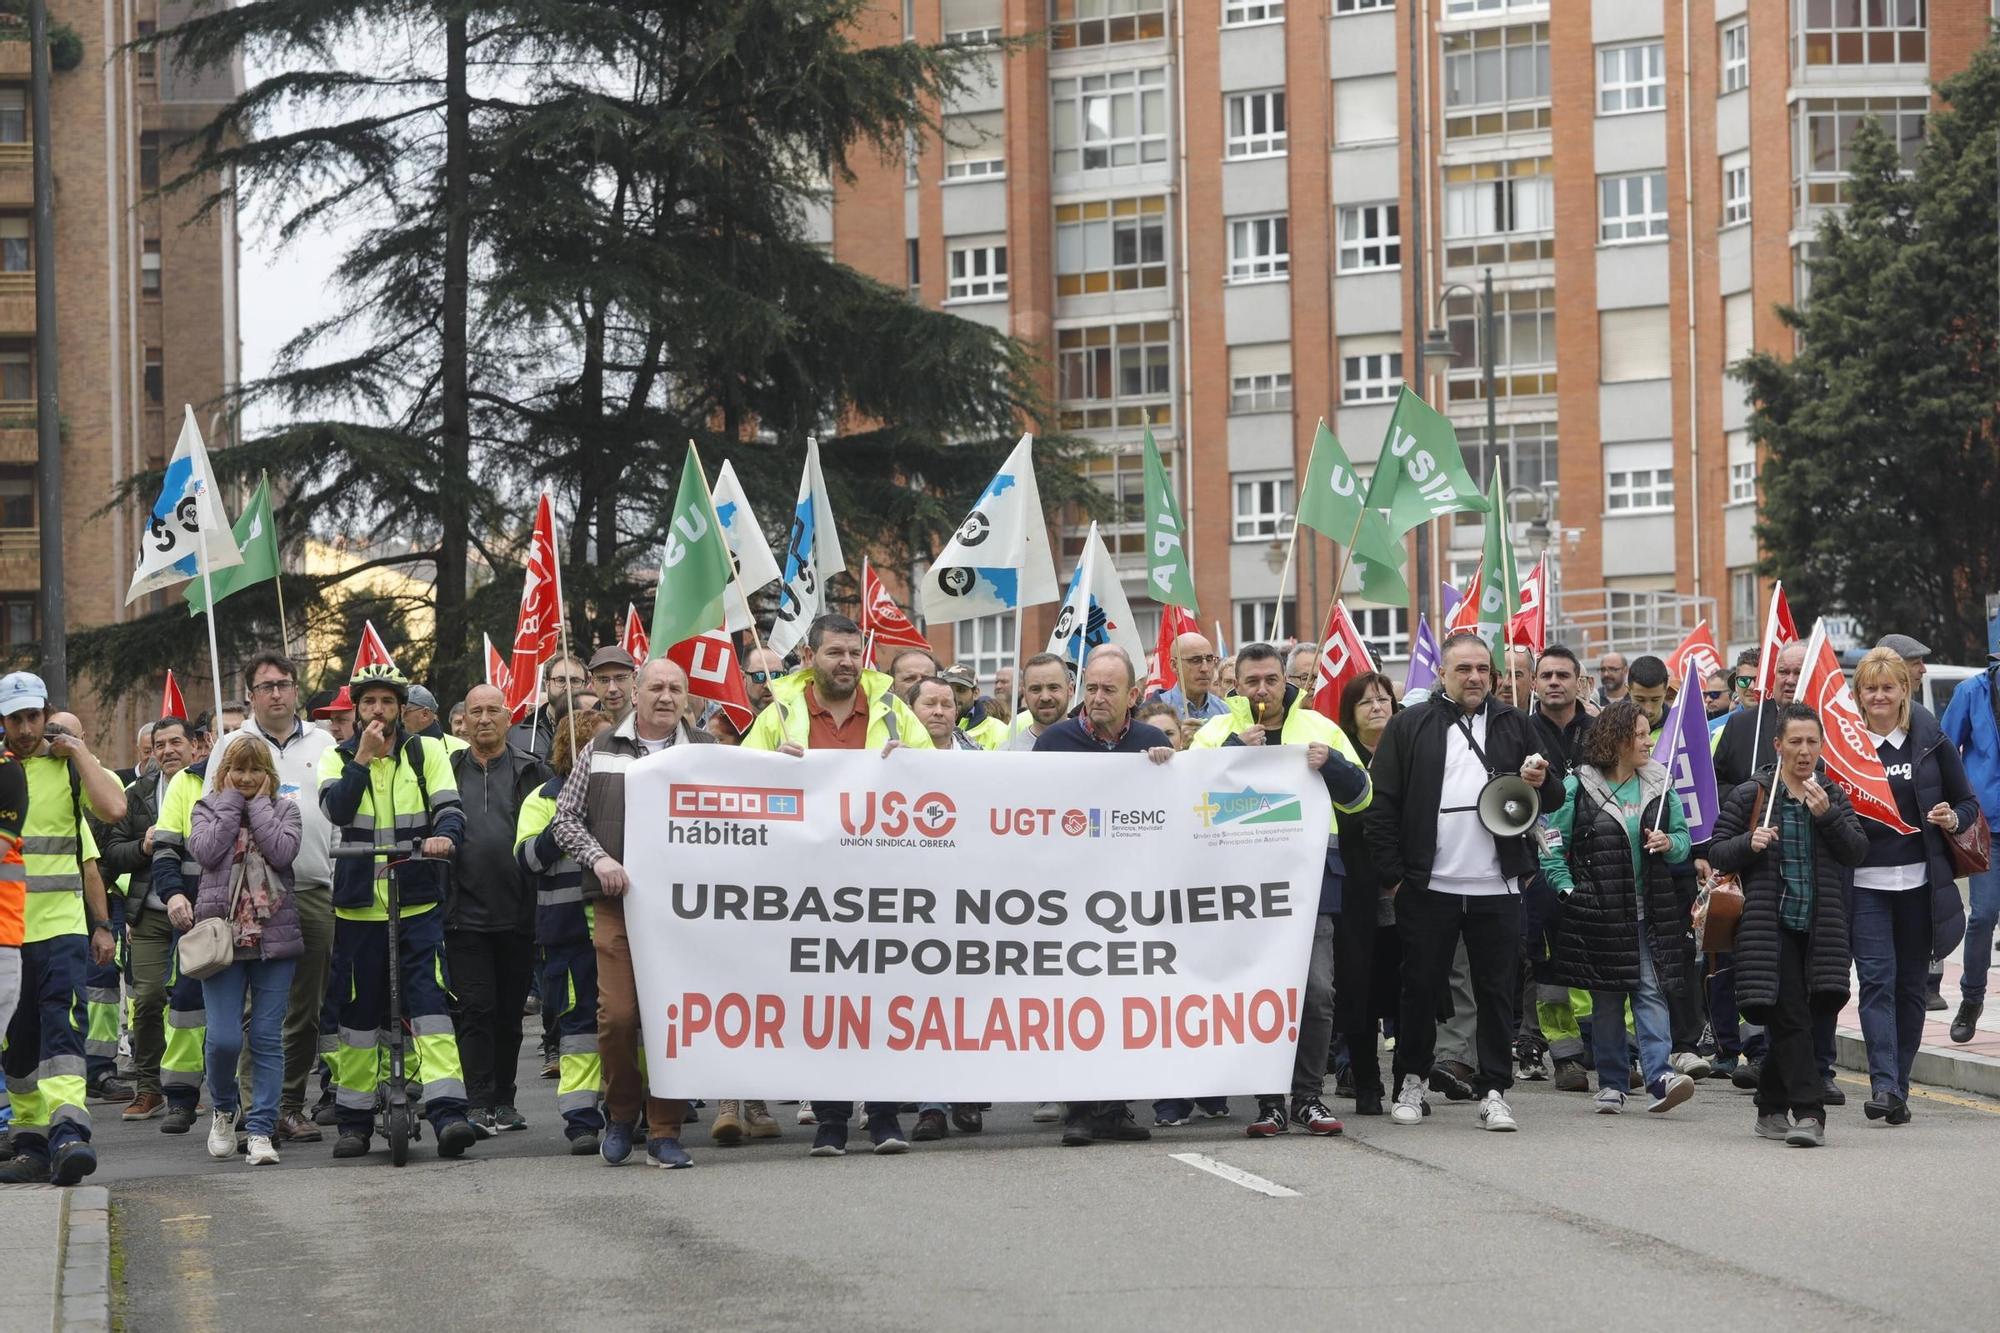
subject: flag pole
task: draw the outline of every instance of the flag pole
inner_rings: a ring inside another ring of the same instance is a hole
[[[1009,693],[1009,726],[1012,731],[1018,719],[1022,686],[1022,675],[1024,620],[1024,609],[1017,597],[1014,612],[1015,643],[1013,675]]]
[[[1344,592],[1344,578],[1354,544],[1358,541],[1359,533],[1365,519],[1367,508],[1364,504],[1358,513],[1349,543],[1338,552],[1332,588],[1334,599],[1338,600]]]
[[[281,646],[286,656],[290,658],[289,630],[282,589],[282,545],[276,527],[274,506],[271,510],[272,528],[271,538],[276,559],[276,573],[274,580],[280,624]],[[260,480],[268,506],[270,494],[267,471],[260,471]]]
[[[1677,715],[1688,706],[1687,693],[1684,689],[1681,696],[1676,702],[1675,715],[1667,718],[1672,731],[1666,766],[1667,772],[1667,785],[1660,804],[1660,810],[1654,828],[1655,833],[1663,830],[1668,798],[1679,800],[1678,790],[1674,780],[1674,769],[1683,746],[1686,717]]]
[[[558,623],[560,652],[564,658],[572,658],[568,632],[567,609],[563,594],[560,566],[560,545],[557,535],[557,523],[552,500],[549,507],[551,519],[551,554],[558,609]],[[577,739],[573,693],[567,713],[568,718],[573,761],[576,753]],[[536,702],[532,715],[538,718],[542,704],[543,684],[546,678],[545,665],[536,678]],[[531,747],[536,732],[531,727]]]
[[[215,616],[215,601],[206,543],[210,535],[206,530],[197,533],[197,562],[202,580],[206,605],[207,637],[211,658],[212,686],[215,709],[211,721],[211,735],[219,741],[223,707],[222,702],[220,661]],[[203,476],[197,479],[198,487],[213,488],[213,477]],[[206,448],[200,451],[206,464]],[[214,508],[219,511],[219,502]]]

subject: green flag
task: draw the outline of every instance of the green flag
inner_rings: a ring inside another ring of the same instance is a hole
[[[241,563],[212,570],[210,577],[216,602],[237,591],[277,577],[279,570],[279,553],[266,476],[261,482],[232,529],[242,559]],[[209,608],[202,580],[198,576],[184,585],[184,597],[192,617]]]
[[[1504,500],[1500,471],[1497,465],[1493,470],[1482,565],[1480,599],[1477,621],[1479,635],[1497,648],[1518,601],[1519,581]]]
[[[658,657],[683,640],[724,626],[724,597],[735,571],[694,445],[690,442],[666,535],[649,638],[652,656]]]
[[[1363,506],[1361,483],[1338,441],[1322,420],[1318,426],[1309,460],[1305,489],[1298,508],[1298,521],[1341,544],[1352,546],[1351,554],[1361,573],[1361,594],[1371,601],[1395,604],[1408,602],[1408,591],[1400,571],[1405,557],[1401,542],[1391,534],[1379,511]]]
[[[1370,509],[1389,510],[1389,529],[1398,536],[1435,517],[1451,512],[1484,512],[1487,508],[1467,470],[1451,423],[1405,386],[1400,391],[1365,502]]]
[[[1196,597],[1184,545],[1185,528],[1152,433],[1148,428],[1144,435],[1144,503],[1146,511],[1146,548],[1148,589],[1154,600],[1163,604],[1178,605],[1193,611],[1196,607]]]

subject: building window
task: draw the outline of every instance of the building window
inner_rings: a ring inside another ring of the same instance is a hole
[[[1667,234],[1666,176],[1663,172],[1600,177],[1600,240],[1608,245],[1664,238]]]
[[[1444,228],[1447,267],[1466,267],[1553,260],[1553,161],[1549,157],[1445,165],[1443,169]]]
[[[993,300],[1004,298],[1008,293],[1007,248],[1005,244],[982,245],[955,247],[949,251],[948,302]]]
[[[1146,515],[1144,500],[1144,458],[1137,446],[1110,450],[1089,458],[1084,465],[1085,478],[1110,498],[1111,516],[1100,521],[1099,530],[1107,549],[1121,565],[1142,561],[1145,555]],[[1060,554],[1059,569],[1081,557],[1087,536],[1088,518],[1079,509],[1066,510]],[[1162,454],[1170,489],[1175,486],[1177,456],[1173,450],[1163,442]]]
[[[1794,130],[1793,153],[1795,206],[1835,205],[1847,202],[1847,180],[1851,165],[1853,138],[1863,120],[1873,115],[1899,149],[1904,170],[1913,170],[1924,137],[1928,98],[1918,97],[1850,97],[1808,100],[1795,104],[1792,111]]]
[[[1793,247],[1794,304],[1801,312],[1808,307],[1811,295],[1813,271],[1813,265],[1817,258],[1817,242],[1807,241]]]
[[[36,529],[36,486],[32,467],[26,466],[0,467],[0,529],[19,531]]]
[[[1495,371],[1495,397],[1547,394],[1556,392],[1555,294],[1552,287],[1501,290],[1494,293]],[[1454,404],[1481,401],[1483,390],[1483,323],[1475,296],[1468,292],[1451,294],[1446,301],[1447,328],[1454,346],[1454,360],[1448,375],[1448,400]]]
[[[1052,51],[1161,38],[1165,36],[1165,0],[1049,0],[1049,40]]]
[[[158,187],[160,179],[159,136],[157,132],[145,131],[139,135],[138,167],[141,187],[150,189]]]
[[[1272,642],[1278,623],[1278,602],[1274,600],[1241,600],[1235,601],[1237,648],[1253,642]]]
[[[25,274],[32,271],[32,264],[29,220],[25,217],[0,217],[0,272]]]
[[[144,352],[143,385],[147,401],[154,405],[162,405],[164,398],[162,352],[156,348],[149,348]]]
[[[1738,429],[1726,432],[1725,439],[1728,468],[1728,504],[1754,503],[1757,497],[1757,467],[1754,447],[1750,441],[1747,430]]]
[[[1234,541],[1246,541],[1286,537],[1292,530],[1295,504],[1294,482],[1290,476],[1239,480],[1234,483]]]
[[[1336,15],[1393,9],[1397,0],[1335,0],[1334,11]]]
[[[1165,68],[1155,68],[1051,80],[1054,114],[1052,129],[1054,175],[1063,176],[1078,172],[1168,162],[1168,117]]]
[[[1553,499],[1558,492],[1559,450],[1555,420],[1497,424],[1494,440],[1489,444],[1483,422],[1460,427],[1458,432],[1470,475],[1483,488],[1489,487],[1494,467],[1501,467],[1507,488],[1519,487]],[[1517,500],[1515,518],[1522,517]]]
[[[1755,641],[1760,635],[1759,614],[1759,587],[1755,568],[1730,570],[1730,602],[1729,639],[1733,642]]]
[[[1287,146],[1286,113],[1286,93],[1280,90],[1231,95],[1226,98],[1226,156],[1231,159],[1270,156],[1285,153]]]
[[[1446,18],[1457,18],[1492,15],[1512,10],[1547,8],[1551,0],[1446,0],[1445,14]]]
[[[1166,320],[1057,330],[1059,420],[1062,428],[1095,430],[1169,425],[1172,419],[1171,326]]]
[[[1055,231],[1058,296],[1071,296],[1165,288],[1167,280],[1166,245],[1166,201],[1163,195],[1056,206]]]
[[[1338,271],[1346,272],[1399,268],[1401,263],[1399,221],[1400,209],[1398,204],[1386,203],[1345,207],[1339,210]]]
[[[1352,404],[1393,400],[1397,395],[1403,379],[1403,356],[1401,350],[1343,356],[1342,365],[1342,402]]]
[[[904,178],[906,187],[913,187],[919,184],[919,166],[921,158],[920,140],[914,131],[904,133]]]
[[[1749,176],[1750,168],[1748,152],[1739,152],[1724,158],[1721,165],[1722,185],[1722,206],[1721,223],[1725,227],[1749,221],[1751,204]]]
[[[0,91],[0,144],[24,144],[29,143],[26,92],[22,87],[2,87]]]
[[[1289,253],[1288,220],[1284,214],[1257,217],[1230,219],[1228,223],[1229,251],[1227,279],[1232,282],[1261,281],[1284,278],[1289,275]]]
[[[1285,0],[1224,0],[1223,11],[1223,26],[1228,27],[1249,25],[1282,21],[1285,14]]]
[[[985,27],[979,28],[958,30],[945,33],[942,40],[946,46],[974,47],[994,46],[999,44],[1002,33],[1000,27]]]
[[[990,688],[994,675],[1000,667],[1013,664],[1015,660],[1014,627],[1013,616],[1003,614],[960,620],[954,625],[954,662],[966,665],[972,669],[982,689]]]
[[[1744,89],[1748,86],[1749,54],[1747,21],[1738,21],[1720,28],[1721,92],[1727,94]]]
[[[1004,116],[1001,111],[948,115],[943,121],[945,176],[946,181],[992,178],[1004,176],[1006,168],[1004,145]]]
[[[1447,139],[1550,128],[1551,124],[1548,23],[1536,23],[1445,34],[1442,40],[1446,108],[1445,135]]]
[[[916,238],[906,238],[906,281],[907,291],[912,300],[921,299],[921,258],[920,241]]]
[[[1656,468],[1606,471],[1606,506],[1608,511],[1622,514],[1671,512],[1674,501],[1672,469],[1670,465]]]
[[[1806,66],[1836,65],[1921,64],[1927,61],[1927,0],[1806,0],[1801,31]]]
[[[1603,48],[1599,53],[1599,113],[1609,115],[1662,109],[1665,97],[1664,46],[1661,41]]]
[[[142,81],[155,81],[157,72],[157,56],[155,50],[142,48],[135,52],[135,67],[136,77]],[[157,31],[157,23],[149,20],[138,20],[135,25],[136,37],[143,42],[153,38]]]
[[[1228,352],[1231,387],[1230,414],[1237,415],[1290,411],[1293,405],[1290,343],[1286,342],[1258,343],[1231,346]]]
[[[1407,660],[1409,652],[1409,613],[1407,607],[1349,607],[1358,633],[1372,652],[1383,662]]]
[[[17,649],[37,643],[37,604],[34,595],[0,597],[0,648]]]
[[[29,403],[35,400],[31,356],[26,350],[0,349],[0,400],[9,403]]]

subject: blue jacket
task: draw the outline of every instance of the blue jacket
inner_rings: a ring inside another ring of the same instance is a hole
[[[1989,822],[2000,821],[2000,723],[1996,723],[1992,701],[1998,667],[1990,667],[1982,675],[1962,681],[1953,694],[1941,722],[1943,733],[1959,749],[1970,784]]]

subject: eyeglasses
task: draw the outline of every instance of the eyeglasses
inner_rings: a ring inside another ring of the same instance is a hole
[[[296,689],[296,682],[291,680],[260,682],[251,686],[249,692],[254,695],[269,695],[273,696]]]
[[[587,685],[587,676],[550,676],[548,683],[552,686],[556,686],[574,689]]]
[[[1220,657],[1214,654],[1205,655],[1188,655],[1180,659],[1184,665],[1192,666],[1215,665],[1221,661]]]
[[[783,673],[778,672],[758,670],[760,671],[749,671],[745,673],[746,678],[750,683],[765,684]]]

